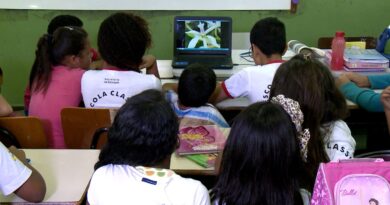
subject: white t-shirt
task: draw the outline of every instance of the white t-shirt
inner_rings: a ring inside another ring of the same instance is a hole
[[[325,139],[327,139],[327,141],[325,141],[325,149],[330,161],[337,161],[340,159],[349,159],[353,158],[354,153],[356,145],[356,141],[354,139],[351,134],[351,132],[348,126],[344,121],[340,120],[331,123],[330,128],[330,133],[325,134]],[[326,129],[322,129],[323,133]]]
[[[277,63],[272,63],[261,66],[259,65],[245,68],[239,72],[235,74],[226,80],[222,83],[222,87],[225,92],[228,96],[232,98],[243,97],[247,97],[250,101],[252,103],[260,101],[264,101],[268,100],[270,90],[275,73],[281,64],[281,62],[275,62]]]
[[[85,107],[102,108],[114,108],[121,107],[125,103],[126,99],[140,93],[145,90],[150,89],[156,89],[161,90],[161,83],[159,79],[153,75],[138,73],[134,71],[101,70],[89,70],[82,75],[81,88]]]
[[[4,195],[8,195],[12,193],[26,182],[31,175],[32,171],[21,162],[0,142],[0,190]]]
[[[106,165],[96,170],[91,180],[88,192],[88,202],[92,205],[131,204],[154,205],[210,205],[210,200],[208,190],[198,181],[191,179],[183,178],[170,170],[141,167],[142,166],[134,167],[126,165]]]

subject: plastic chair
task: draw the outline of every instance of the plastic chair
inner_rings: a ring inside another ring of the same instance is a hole
[[[20,148],[20,144],[19,142],[13,134],[6,129],[0,127],[0,142],[4,144],[3,145],[7,147],[14,146],[17,148]]]
[[[13,135],[14,135],[20,146],[20,148],[46,148],[48,147],[46,134],[41,120],[38,118],[30,116],[26,116],[22,117],[4,117],[0,118],[0,126]],[[17,144],[13,144],[17,146],[18,148]]]
[[[92,141],[90,147],[90,149],[99,149],[106,143],[107,139],[107,133],[109,129],[110,128],[104,127],[100,128],[98,128],[95,132],[93,136]],[[104,136],[103,137],[103,138],[100,137]]]
[[[64,137],[67,148],[74,149],[88,149],[91,147],[91,143],[96,131],[100,128],[106,128],[111,126],[111,114],[110,109],[103,109],[81,108],[74,108],[66,108],[62,109],[61,114],[61,121],[64,134]]]
[[[345,37],[346,42],[359,41],[367,42],[366,43],[366,49],[375,49],[377,44],[377,38],[372,37],[368,36],[365,36],[361,37]],[[321,37],[318,39],[317,46],[318,48],[323,49],[330,49],[333,38],[334,37]]]

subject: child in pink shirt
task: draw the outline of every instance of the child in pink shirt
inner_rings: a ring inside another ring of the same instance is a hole
[[[30,84],[32,95],[29,110],[29,115],[38,117],[43,121],[50,148],[66,148],[64,140],[60,114],[62,108],[67,107],[78,106],[82,100],[81,91],[81,78],[84,72],[83,68],[88,68],[91,62],[90,44],[87,37],[87,33],[81,28],[77,27],[61,27],[55,31],[53,35],[45,34],[39,40],[36,52],[36,58],[30,74]]]

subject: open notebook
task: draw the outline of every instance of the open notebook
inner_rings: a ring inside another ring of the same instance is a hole
[[[188,17],[179,16],[174,18],[174,57],[172,63],[172,68],[184,68],[193,63],[200,63],[215,69],[229,69],[233,67],[231,56],[232,48],[232,21],[230,17],[196,17],[192,16]]]

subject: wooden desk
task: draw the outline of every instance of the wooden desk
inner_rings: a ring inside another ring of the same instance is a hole
[[[94,172],[94,165],[97,161],[100,150],[95,150],[85,149],[81,150],[73,149],[24,149],[27,158],[31,159],[31,165],[37,169],[42,175],[45,180],[47,189],[46,195],[42,203],[43,204],[53,203],[58,204],[80,204],[85,196],[88,183]],[[179,174],[196,175],[216,175],[214,168],[204,168],[185,158],[176,156],[174,153],[171,159],[171,166],[170,168]],[[7,196],[0,195],[0,203],[24,203],[24,200],[13,194]]]
[[[70,149],[66,150],[42,149],[25,149],[26,157],[31,159],[31,165],[37,169],[42,175],[45,180],[47,189],[46,195],[43,202],[45,204],[49,203],[64,204],[80,204],[84,196],[90,179],[94,171],[93,167],[97,160],[100,150],[78,150]],[[26,202],[13,194],[6,197],[0,195],[0,203],[7,202]]]
[[[187,175],[209,175],[216,176],[218,171],[220,160],[221,155],[220,153],[216,161],[216,169],[214,168],[205,168],[188,159],[179,156],[174,153],[171,157],[171,160],[170,169],[174,171],[178,174]],[[225,136],[229,136],[230,128],[220,128],[222,132],[223,132]]]

